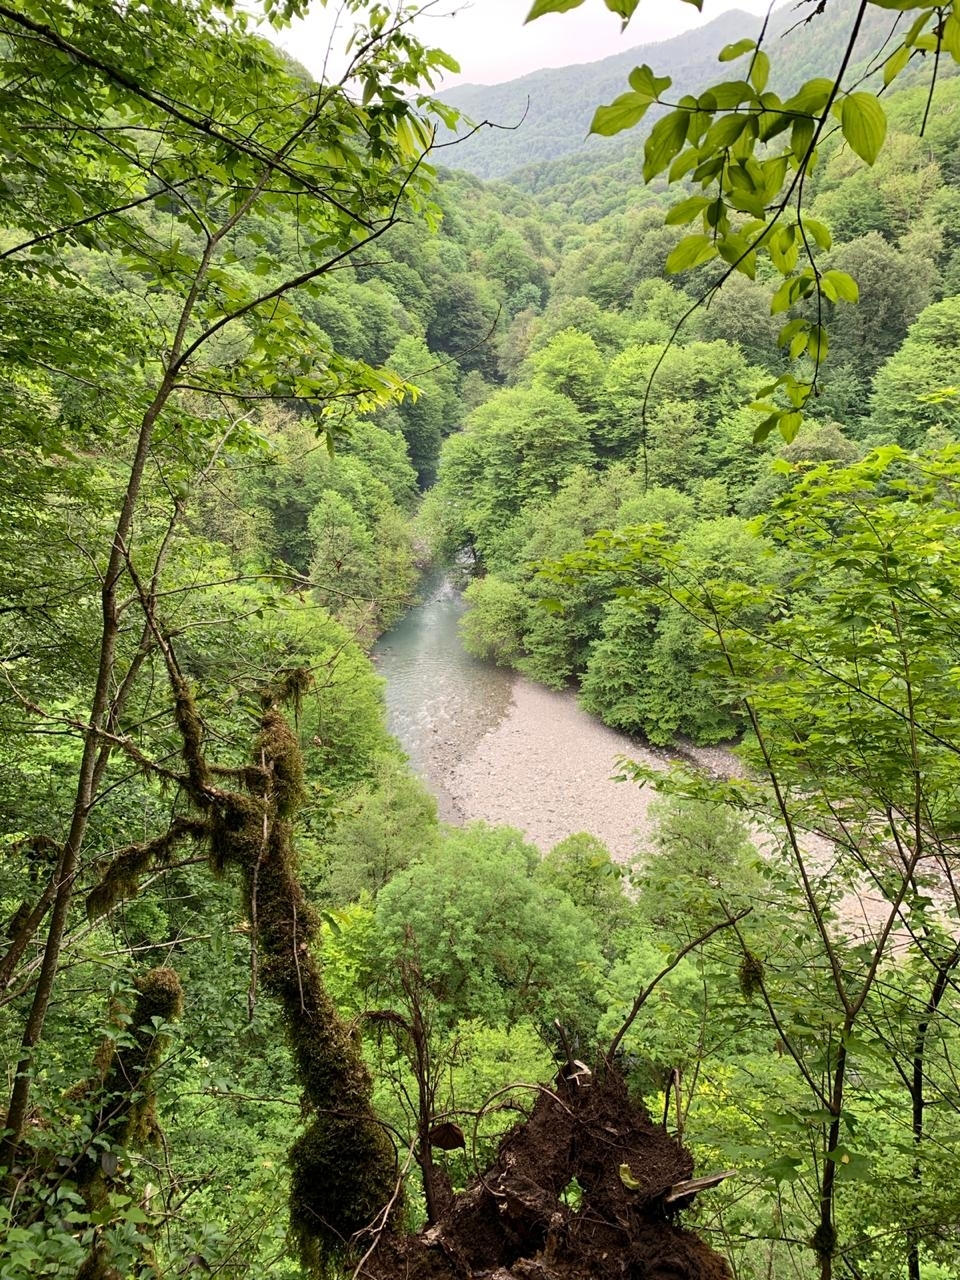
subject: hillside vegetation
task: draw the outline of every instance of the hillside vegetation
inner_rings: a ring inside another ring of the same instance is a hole
[[[743,1280],[944,1280],[960,1271],[960,1090],[957,1086],[960,502],[960,80],[940,73],[932,99],[926,45],[882,97],[888,131],[870,166],[836,128],[805,175],[804,213],[825,229],[811,254],[818,278],[858,281],[858,304],[815,290],[770,313],[791,243],[696,306],[723,267],[665,271],[681,236],[663,175],[642,185],[642,136],[589,156],[560,150],[579,131],[557,110],[551,134],[495,134],[509,183],[433,166],[432,126],[457,124],[430,88],[448,63],[380,9],[353,8],[361,29],[345,81],[319,86],[232,11],[176,0],[123,5],[1,5],[4,170],[0,188],[0,1045],[7,1091],[0,1117],[0,1276],[125,1280],[210,1275],[304,1277],[675,1275]],[[656,834],[623,866],[589,833],[573,832],[543,856],[518,831],[482,824],[447,829],[384,725],[382,689],[368,649],[415,599],[419,571],[430,561],[463,575],[469,651],[573,695],[604,722],[660,745],[728,744],[740,753],[731,778],[677,769],[656,779],[625,763],[625,785],[658,785]],[[839,3],[789,37],[786,76],[800,82],[828,66],[851,6]],[[787,369],[813,387],[795,438],[758,430],[753,400]],[[649,54],[710,80],[709,43],[753,30],[736,16]],[[558,72],[532,78],[585,112],[623,88],[620,62],[605,89]],[[862,39],[884,38],[891,11],[869,5]]]

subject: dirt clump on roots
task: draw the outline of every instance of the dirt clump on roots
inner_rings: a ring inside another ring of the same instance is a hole
[[[731,1280],[725,1261],[696,1234],[672,1222],[668,1195],[692,1176],[693,1162],[689,1153],[628,1096],[623,1079],[615,1069],[606,1066],[600,1074],[580,1080],[561,1077],[553,1089],[543,1088],[528,1120],[508,1132],[491,1167],[462,1193],[448,1196],[439,1219],[416,1236],[383,1235],[363,1263],[358,1274],[372,1280],[538,1280]]]

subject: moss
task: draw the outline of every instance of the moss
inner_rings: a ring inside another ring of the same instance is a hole
[[[102,1081],[100,1107],[92,1128],[102,1143],[92,1144],[77,1165],[77,1188],[91,1213],[102,1209],[108,1199],[111,1184],[100,1157],[103,1139],[122,1147],[139,1146],[158,1139],[159,1133],[150,1078],[165,1045],[160,1027],[178,1018],[183,1008],[183,991],[177,972],[168,966],[160,966],[147,972],[136,981],[137,994],[130,1020],[131,1038],[120,1047],[110,1036],[102,1042],[95,1058],[95,1068]],[[105,1237],[98,1235],[77,1275],[88,1280],[110,1280],[119,1274],[112,1265],[110,1245]]]
[[[830,1223],[825,1224],[821,1223],[811,1240],[811,1246],[817,1257],[822,1260],[833,1256],[836,1250],[837,1238],[835,1227]]]
[[[218,798],[212,807],[209,823],[211,867],[220,875],[231,864],[251,868],[260,856],[263,840],[264,803],[251,796],[234,793],[226,793]]]
[[[280,1002],[304,1099],[313,1115],[292,1149],[291,1225],[306,1266],[323,1267],[347,1247],[350,1237],[383,1210],[396,1194],[396,1151],[373,1113],[371,1080],[360,1051],[325,990],[311,947],[318,931],[318,917],[304,896],[297,874],[292,822],[305,796],[302,755],[298,741],[280,708],[287,701],[297,707],[310,682],[309,672],[297,668],[263,692],[263,713],[248,765],[240,770],[211,769],[204,755],[202,725],[185,681],[173,680],[176,711],[188,772],[187,791],[206,817],[211,865],[220,874],[230,865],[241,868],[265,989]],[[141,986],[134,1018],[137,1027],[157,1016],[167,1021],[179,998],[158,969]],[[136,1050],[115,1055],[106,1089],[115,1092],[148,1074],[147,1042],[135,1034]],[[144,1105],[129,1109],[130,1132],[145,1140],[153,1123],[149,1089],[143,1088]],[[244,791],[222,791],[209,786],[209,778],[229,775],[243,780]],[[128,884],[134,867],[119,865],[115,877]],[[126,850],[132,863],[144,850]]]
[[[33,835],[10,846],[10,852],[24,855],[28,864],[30,880],[35,883],[44,875],[48,875],[56,864],[62,852],[62,845],[43,833]]]
[[[299,721],[303,698],[313,683],[313,676],[307,667],[296,667],[281,673],[271,686],[264,690],[263,698],[265,707],[275,702],[281,705],[292,705],[295,720]]]
[[[131,1017],[132,1042],[115,1051],[104,1081],[107,1113],[114,1118],[104,1126],[121,1145],[137,1145],[156,1139],[157,1131],[153,1095],[149,1077],[163,1049],[164,1039],[158,1030],[160,1026],[175,1021],[182,1013],[183,991],[177,972],[166,965],[151,970],[136,982],[138,994]]]
[[[188,683],[180,677],[171,677],[174,696],[174,712],[177,725],[181,735],[182,752],[187,768],[191,786],[196,793],[202,793],[209,785],[209,772],[203,747],[204,732],[202,719],[197,711]]]
[[[272,775],[272,798],[278,815],[283,819],[292,818],[305,798],[302,754],[297,739],[279,709],[272,707],[265,711],[261,723],[261,731],[255,747],[270,764]]]
[[[375,1120],[368,1114],[318,1114],[291,1149],[291,1222],[304,1262],[320,1270],[344,1250],[353,1235],[374,1221],[391,1199],[398,1175],[394,1147]]]
[[[163,835],[150,842],[128,846],[117,853],[111,861],[97,886],[87,895],[86,904],[88,918],[93,920],[109,912],[120,900],[135,896],[139,886],[139,880],[153,865],[165,863],[178,843],[188,838],[198,841],[208,836],[208,828],[204,820],[178,816]]]
[[[292,821],[303,798],[303,762],[297,738],[274,701],[266,707],[252,757],[263,766],[255,782],[260,820],[256,857],[242,859],[252,920],[255,924],[264,986],[281,1003],[298,1077],[313,1117],[291,1150],[291,1223],[305,1266],[321,1269],[344,1251],[352,1235],[381,1212],[394,1195],[397,1175],[395,1149],[372,1112],[372,1082],[360,1052],[325,989],[311,946],[318,932],[318,916],[304,896],[297,874]],[[267,839],[263,840],[262,817],[267,816]]]
[[[764,979],[764,968],[762,960],[750,951],[745,951],[739,970],[739,983],[741,992],[746,1000],[752,1000],[757,993],[762,991]]]

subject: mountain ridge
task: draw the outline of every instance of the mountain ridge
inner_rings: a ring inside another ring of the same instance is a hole
[[[522,185],[530,188],[529,175],[540,166],[572,159],[600,167],[637,149],[663,108],[653,107],[639,128],[607,139],[588,134],[595,109],[627,91],[629,71],[646,61],[658,72],[672,77],[671,94],[697,93],[725,76],[716,56],[724,45],[745,37],[757,38],[763,26],[762,17],[731,9],[702,26],[666,40],[633,47],[594,62],[538,70],[497,85],[458,85],[439,96],[481,127],[451,148],[445,163],[484,179],[510,179],[523,173]],[[857,0],[836,0],[826,10],[798,18],[795,6],[783,4],[772,12],[763,46],[775,55],[770,88],[787,95],[809,77],[841,61]],[[851,70],[851,81],[862,74],[872,53],[881,46],[902,14],[872,8],[863,19]],[[452,144],[454,135],[446,134],[442,142]]]
[[[675,82],[685,92],[688,82],[716,68],[716,51],[729,39],[758,34],[762,19],[738,10],[730,10],[698,28],[663,41],[638,45],[594,62],[576,63],[560,68],[544,68],[496,85],[462,84],[441,93],[442,100],[482,126],[478,132],[455,144],[452,166],[483,178],[504,178],[523,167],[586,151],[605,156],[622,149],[622,140],[601,138],[588,134],[595,107],[625,91],[629,70],[652,57],[660,67],[669,66]],[[443,140],[452,141],[452,133]]]

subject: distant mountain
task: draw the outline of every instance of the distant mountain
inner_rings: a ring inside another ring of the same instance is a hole
[[[726,43],[745,35],[756,36],[761,19],[733,10],[698,29],[666,41],[630,49],[594,63],[538,71],[497,86],[462,85],[443,92],[442,98],[475,122],[488,121],[492,123],[444,154],[444,163],[484,178],[504,177],[523,166],[559,158],[585,150],[598,153],[621,149],[617,141],[588,137],[589,126],[596,107],[625,91],[627,76],[634,67],[645,62],[672,75],[681,93],[705,83],[717,67],[716,52]]]
[[[485,178],[504,178],[539,165],[577,155],[587,164],[602,165],[635,149],[645,132],[644,128],[608,140],[588,135],[594,109],[626,91],[629,71],[646,62],[659,74],[672,75],[671,97],[698,91],[724,76],[716,55],[725,44],[760,33],[761,18],[734,9],[695,30],[662,42],[638,46],[594,63],[538,71],[496,86],[464,85],[443,91],[442,98],[474,122],[488,122],[477,133],[441,153],[445,164]],[[783,84],[770,86],[783,93],[813,74],[829,74],[839,61],[855,0],[840,0],[809,21],[799,18],[795,4],[784,5],[772,16],[765,45],[783,69]],[[861,48],[872,51],[881,44],[899,15],[870,7],[861,35]],[[654,109],[643,123],[648,128],[658,116]]]

